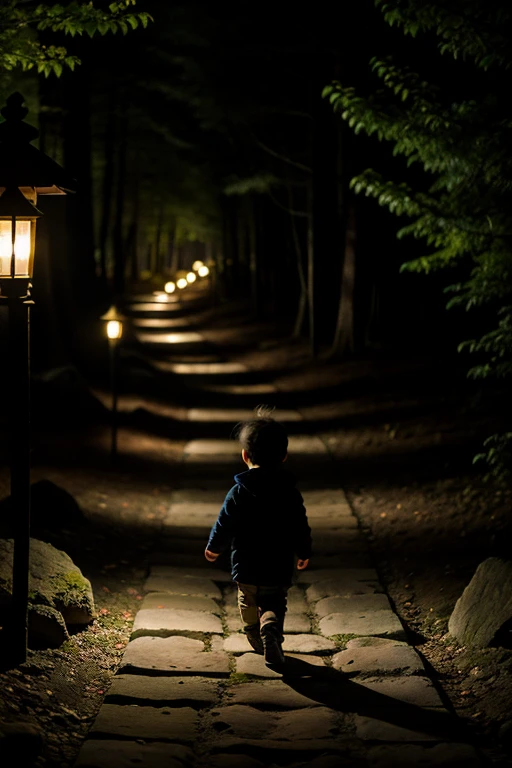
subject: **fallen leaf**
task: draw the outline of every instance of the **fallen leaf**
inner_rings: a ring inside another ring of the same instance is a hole
[[[124,643],[116,643],[115,646],[116,649],[120,649],[124,648]]]
[[[137,594],[137,590],[131,587],[127,589],[128,594],[132,595],[136,595]]]
[[[109,610],[105,608],[101,608],[99,612],[101,616],[102,615],[105,616],[110,614],[110,612]]]
[[[104,592],[109,593],[112,591],[106,586],[102,586],[101,588]]]

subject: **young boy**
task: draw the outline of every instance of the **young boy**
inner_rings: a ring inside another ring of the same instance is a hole
[[[284,657],[282,649],[284,620],[287,606],[287,591],[292,582],[295,557],[297,570],[307,568],[311,552],[311,532],[301,494],[295,486],[295,478],[281,466],[287,457],[288,439],[285,429],[271,417],[271,410],[260,406],[255,419],[237,425],[235,433],[242,448],[242,458],[249,469],[234,476],[235,484],[227,494],[217,520],[211,530],[205,553],[206,560],[214,562],[222,552],[231,547],[232,576],[238,587],[238,605],[245,633],[253,649],[264,656],[267,666],[283,665]]]

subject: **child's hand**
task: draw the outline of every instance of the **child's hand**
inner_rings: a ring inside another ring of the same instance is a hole
[[[303,560],[299,559],[296,564],[297,570],[302,570],[306,569],[309,563],[309,559],[307,559]]]
[[[214,553],[206,549],[204,550],[205,558],[210,562],[215,562],[215,561],[219,556],[219,554]]]

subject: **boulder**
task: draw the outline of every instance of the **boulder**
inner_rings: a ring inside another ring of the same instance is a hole
[[[51,532],[74,531],[82,529],[88,524],[87,519],[74,498],[69,492],[47,479],[43,479],[31,484],[31,529],[36,538],[44,538],[43,532]],[[14,534],[11,497],[9,496],[0,501],[0,529],[2,538],[12,538]]]
[[[497,634],[512,618],[512,561],[495,557],[491,557],[482,562],[477,568],[473,577],[457,601],[448,625],[448,632],[462,644],[475,647],[487,647],[495,643]]]
[[[90,582],[66,553],[45,542],[31,538],[30,543],[29,606],[43,606],[51,609],[60,614],[67,630],[89,624],[95,617],[94,599]],[[0,613],[7,610],[11,600],[13,547],[14,543],[12,539],[0,539]],[[39,607],[36,615],[31,618],[33,631],[41,627],[42,637],[29,637],[29,644],[40,643],[49,631],[49,622],[53,622],[52,636],[59,631],[65,640],[65,633],[55,625],[56,616],[50,611],[42,612]]]
[[[30,604],[28,612],[28,645],[33,650],[53,648],[58,648],[70,637],[62,614],[54,608],[46,605]]]

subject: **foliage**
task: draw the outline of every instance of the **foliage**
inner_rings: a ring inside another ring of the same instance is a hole
[[[20,68],[24,71],[34,70],[47,77],[51,74],[60,76],[65,68],[73,69],[81,63],[79,57],[69,54],[65,46],[52,44],[46,45],[41,41],[38,33],[51,32],[70,36],[85,35],[92,37],[97,33],[103,35],[120,31],[124,34],[141,26],[146,27],[152,16],[145,12],[133,12],[130,7],[135,5],[137,0],[121,0],[111,3],[104,8],[96,8],[92,2],[79,2],[75,0],[65,5],[59,4],[43,3],[35,5],[18,0],[3,0],[0,9],[0,69],[9,70]]]
[[[404,181],[396,182],[369,168],[350,181],[356,192],[372,197],[394,214],[407,220],[398,232],[398,237],[413,236],[425,247],[425,253],[404,263],[401,269],[426,273],[439,269],[457,273],[457,282],[445,287],[450,297],[446,306],[478,311],[479,337],[461,342],[459,349],[478,355],[479,362],[468,371],[471,378],[508,377],[512,376],[512,157],[509,150],[512,140],[512,115],[508,104],[512,59],[512,9],[500,3],[477,0],[411,0],[375,0],[388,24],[398,26],[404,34],[415,37],[424,32],[427,46],[435,35],[438,52],[449,59],[445,64],[431,45],[428,79],[419,73],[419,66],[399,65],[393,58],[379,57],[371,61],[371,73],[380,82],[368,96],[336,81],[324,89],[324,95],[355,133],[362,132],[392,145],[392,153],[405,159]],[[503,472],[510,457],[504,449],[508,438],[496,436],[487,441],[485,457],[495,475]]]

